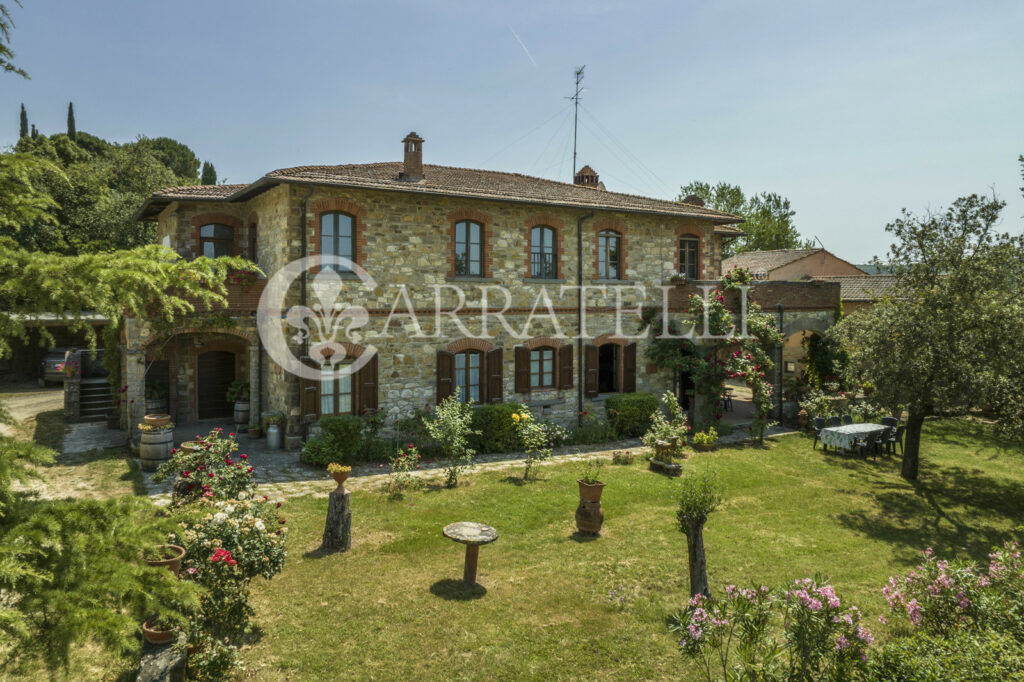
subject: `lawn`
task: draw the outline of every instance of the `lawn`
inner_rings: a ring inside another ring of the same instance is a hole
[[[605,530],[599,539],[583,543],[573,536],[578,463],[542,466],[538,479],[522,486],[502,470],[470,474],[456,491],[432,488],[395,500],[380,492],[358,489],[352,494],[354,543],[349,553],[317,556],[327,500],[307,496],[287,501],[289,559],[279,577],[253,586],[260,636],[242,652],[249,676],[259,679],[570,679],[647,679],[692,677],[665,626],[666,615],[686,601],[688,584],[685,539],[674,524],[679,482],[650,472],[642,464],[604,469]],[[982,425],[965,421],[932,421],[926,425],[920,482],[912,484],[900,479],[896,457],[870,461],[811,449],[811,439],[792,435],[760,447],[732,447],[690,458],[684,471],[715,467],[725,488],[725,503],[709,520],[705,534],[712,591],[734,582],[773,585],[819,573],[831,578],[844,601],[858,604],[872,620],[884,609],[880,588],[890,574],[907,571],[927,545],[942,555],[981,558],[1024,520],[1024,451],[1005,447]],[[440,536],[443,525],[457,520],[481,521],[499,530],[499,541],[480,549],[479,591],[460,587],[463,548]]]

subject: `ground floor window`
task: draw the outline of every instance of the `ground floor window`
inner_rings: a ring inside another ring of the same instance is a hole
[[[343,365],[334,366],[325,364],[321,368],[320,393],[320,415],[328,415],[349,414],[353,412],[352,376],[348,373],[339,373]]]
[[[455,354],[454,363],[454,387],[460,401],[474,403],[481,402],[483,373],[482,368],[482,352],[470,350]]]
[[[553,388],[555,385],[555,352],[553,348],[549,347],[542,347],[531,351],[530,356],[530,388]]]

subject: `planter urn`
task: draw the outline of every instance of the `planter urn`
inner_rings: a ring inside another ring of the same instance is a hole
[[[332,492],[340,494],[344,494],[347,492],[344,486],[345,482],[350,475],[350,471],[340,471],[330,474],[337,484],[337,488]]]
[[[599,534],[603,524],[604,514],[600,501],[605,484],[599,481],[591,484],[578,479],[580,501],[575,514],[575,519],[578,531],[584,534],[595,535]]]
[[[172,417],[168,414],[148,414],[143,417],[145,425],[157,427],[166,426],[170,421]]]

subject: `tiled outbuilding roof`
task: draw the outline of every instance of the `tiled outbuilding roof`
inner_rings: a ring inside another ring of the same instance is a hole
[[[813,279],[840,283],[840,298],[845,301],[873,301],[881,298],[891,293],[896,283],[896,277],[892,275],[856,275],[854,276],[825,276],[817,277]]]
[[[753,272],[763,271],[767,272],[771,271],[820,251],[822,249],[787,249],[783,250],[751,251],[737,254],[722,261],[722,273],[727,272],[735,267],[746,268]]]
[[[740,217],[699,206],[673,201],[607,191],[594,187],[560,182],[521,174],[433,165],[423,165],[423,180],[412,182],[399,177],[404,165],[400,162],[325,166],[303,166],[274,170],[250,185],[232,185],[207,186],[203,191],[196,186],[168,188],[154,194],[139,212],[138,219],[153,219],[169,201],[188,199],[241,201],[281,182],[322,185],[328,185],[540,204],[586,209],[607,210],[697,218],[715,222],[717,234],[742,236],[742,231],[734,225],[743,221]]]

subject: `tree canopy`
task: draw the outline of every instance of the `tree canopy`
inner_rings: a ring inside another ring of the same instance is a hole
[[[745,233],[744,237],[726,243],[723,248],[723,256],[728,257],[737,253],[749,251],[807,248],[813,248],[813,241],[803,239],[795,227],[793,220],[795,213],[788,199],[778,194],[763,192],[747,197],[739,186],[721,182],[714,185],[701,181],[695,181],[681,187],[677,200],[682,201],[689,196],[694,195],[702,199],[709,208],[738,215],[746,220],[741,226]]]
[[[958,199],[946,211],[919,215],[905,211],[885,229],[896,238],[889,252],[887,265],[898,280],[891,295],[867,309],[848,316],[830,332],[847,346],[854,378],[875,384],[873,399],[895,412],[906,408],[908,416],[902,475],[910,480],[918,477],[921,426],[930,414],[979,412],[992,419],[1007,437],[1024,437],[1024,302],[1020,296],[1024,280],[1024,235],[997,232],[1004,201],[973,195]]]
[[[0,3],[0,67],[3,71],[21,76],[25,78],[29,78],[28,74],[23,70],[15,66],[11,60],[16,56],[10,47],[10,33],[14,25],[13,19],[8,9],[5,4]],[[15,0],[16,5],[21,6],[20,0]]]

